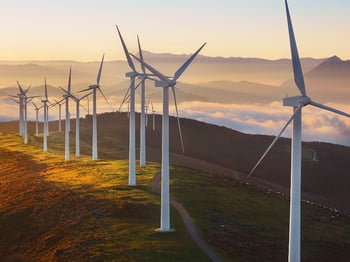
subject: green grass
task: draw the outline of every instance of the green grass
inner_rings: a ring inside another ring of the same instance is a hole
[[[289,201],[285,196],[260,189],[255,186],[243,183],[232,178],[181,168],[175,168],[172,172],[172,195],[181,202],[195,220],[205,238],[219,252],[233,261],[286,261],[288,253],[288,237]],[[302,208],[302,238],[301,242],[302,256],[302,261],[347,261],[350,257],[348,250],[350,246],[350,218],[333,211],[314,205],[303,203]]]
[[[171,234],[162,234],[154,231],[159,225],[160,216],[159,196],[150,190],[150,182],[154,174],[159,171],[159,164],[151,163],[145,168],[137,168],[137,178],[138,186],[134,188],[128,187],[128,163],[124,160],[101,160],[93,162],[89,157],[83,156],[78,160],[64,161],[62,152],[58,154],[53,152],[43,153],[41,148],[29,145],[24,147],[19,137],[12,135],[2,135],[0,139],[3,156],[8,158],[9,165],[12,161],[11,174],[7,172],[1,172],[0,177],[2,183],[7,180],[7,186],[15,190],[15,184],[21,192],[16,192],[16,197],[11,199],[14,205],[5,205],[0,208],[1,217],[0,230],[2,236],[9,224],[16,222],[16,232],[22,236],[27,234],[28,238],[19,239],[11,235],[6,240],[2,240],[0,247],[0,258],[6,256],[6,251],[18,247],[11,253],[20,253],[34,260],[41,259],[45,260],[88,259],[92,261],[208,261],[206,257],[189,238],[178,214],[172,209],[172,225],[176,228],[176,232]],[[2,185],[0,193],[1,199],[9,198],[9,189]],[[20,167],[19,160],[25,167],[16,179],[14,175]],[[39,172],[28,172],[29,168],[37,165],[41,167]],[[30,177],[25,185],[19,186],[18,179]],[[31,244],[27,241],[33,241],[44,244]],[[17,158],[12,160],[12,155]]]

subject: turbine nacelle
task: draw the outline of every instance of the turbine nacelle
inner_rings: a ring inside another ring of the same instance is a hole
[[[143,80],[148,78],[150,76],[147,74],[138,74],[138,79],[142,81]]]
[[[161,80],[156,80],[155,83],[155,87],[169,87],[169,82]]]
[[[135,77],[139,75],[138,73],[133,71],[134,72],[129,72],[124,75],[127,77]]]
[[[48,103],[50,101],[48,100],[41,100],[42,103]]]
[[[97,84],[92,84],[94,85],[89,85],[89,89],[93,89],[101,87]]]
[[[311,98],[307,96],[294,96],[292,97],[288,97],[283,99],[283,106],[287,106],[296,107],[300,105],[304,105],[303,106],[307,105],[311,103]]]
[[[176,85],[176,81],[172,81],[174,80],[167,82],[169,81],[160,80],[156,80],[155,83],[155,87],[174,87]]]

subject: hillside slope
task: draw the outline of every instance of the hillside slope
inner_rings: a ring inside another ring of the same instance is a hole
[[[229,173],[234,176],[238,176],[243,180],[274,138],[270,136],[244,134],[233,130],[189,119],[181,119],[185,148],[185,153],[181,153],[181,149],[176,120],[170,116],[170,139],[171,163],[214,173]],[[350,212],[350,178],[348,174],[350,169],[350,163],[348,159],[350,155],[350,148],[334,144],[314,142],[303,143],[302,182],[302,191],[308,199],[336,208]],[[272,188],[277,191],[289,192],[290,176],[290,140],[282,137],[270,152],[249,181],[250,183],[254,183]],[[105,113],[98,116],[98,129],[100,157],[105,158],[115,157],[127,159],[128,155],[129,123],[126,113]],[[160,162],[161,156],[161,115],[155,115],[155,122],[156,130],[152,131],[152,117],[149,115],[149,124],[147,128],[147,156],[148,160]],[[90,154],[92,118],[89,116],[81,121],[81,137],[87,154]],[[17,132],[16,121],[7,123],[0,123],[0,130]],[[139,114],[136,114],[136,136],[137,148],[139,143]],[[57,130],[57,121],[50,124],[50,130]],[[29,126],[30,133],[34,133],[34,126],[32,122]],[[71,142],[74,143],[74,133],[73,129]],[[60,148],[63,149],[63,138]],[[73,119],[71,125],[76,125]],[[72,144],[72,152],[74,149],[74,144]]]
[[[207,261],[207,259],[190,240],[178,215],[173,209],[171,213],[171,223],[177,232],[170,234],[158,234],[153,231],[159,225],[159,196],[152,192],[151,185],[153,174],[159,170],[159,164],[149,163],[147,168],[137,169],[137,187],[133,188],[127,186],[128,161],[114,160],[116,152],[105,152],[103,145],[100,151],[104,156],[105,160],[93,161],[87,156],[69,161],[63,161],[62,140],[62,133],[52,132],[49,139],[49,153],[42,153],[40,138],[31,137],[31,145],[24,146],[20,138],[14,135],[0,135],[0,196],[2,200],[0,208],[0,235],[7,237],[0,240],[0,260],[15,254],[26,261]],[[264,190],[240,181],[228,174],[202,172],[187,168],[171,167],[171,189],[172,197],[182,204],[200,230],[204,240],[226,261],[283,261],[287,260],[288,234],[288,198],[282,194]],[[335,210],[328,209],[309,203],[302,203],[302,261],[348,261],[350,257],[347,251],[350,247],[350,218]],[[188,160],[188,157],[181,158],[175,154],[172,159],[178,161]],[[84,144],[84,154],[89,154],[89,146]]]

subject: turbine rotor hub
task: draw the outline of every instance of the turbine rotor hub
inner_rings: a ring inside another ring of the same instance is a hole
[[[296,107],[300,105],[301,103],[304,106],[310,104],[311,100],[310,97],[306,96],[294,96],[292,97],[288,97],[283,99],[283,105],[286,106]]]

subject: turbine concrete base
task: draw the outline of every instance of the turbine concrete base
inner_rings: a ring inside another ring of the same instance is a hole
[[[155,232],[164,233],[169,233],[177,231],[176,230],[172,228],[169,230],[164,230],[160,228],[158,228],[154,230]]]

